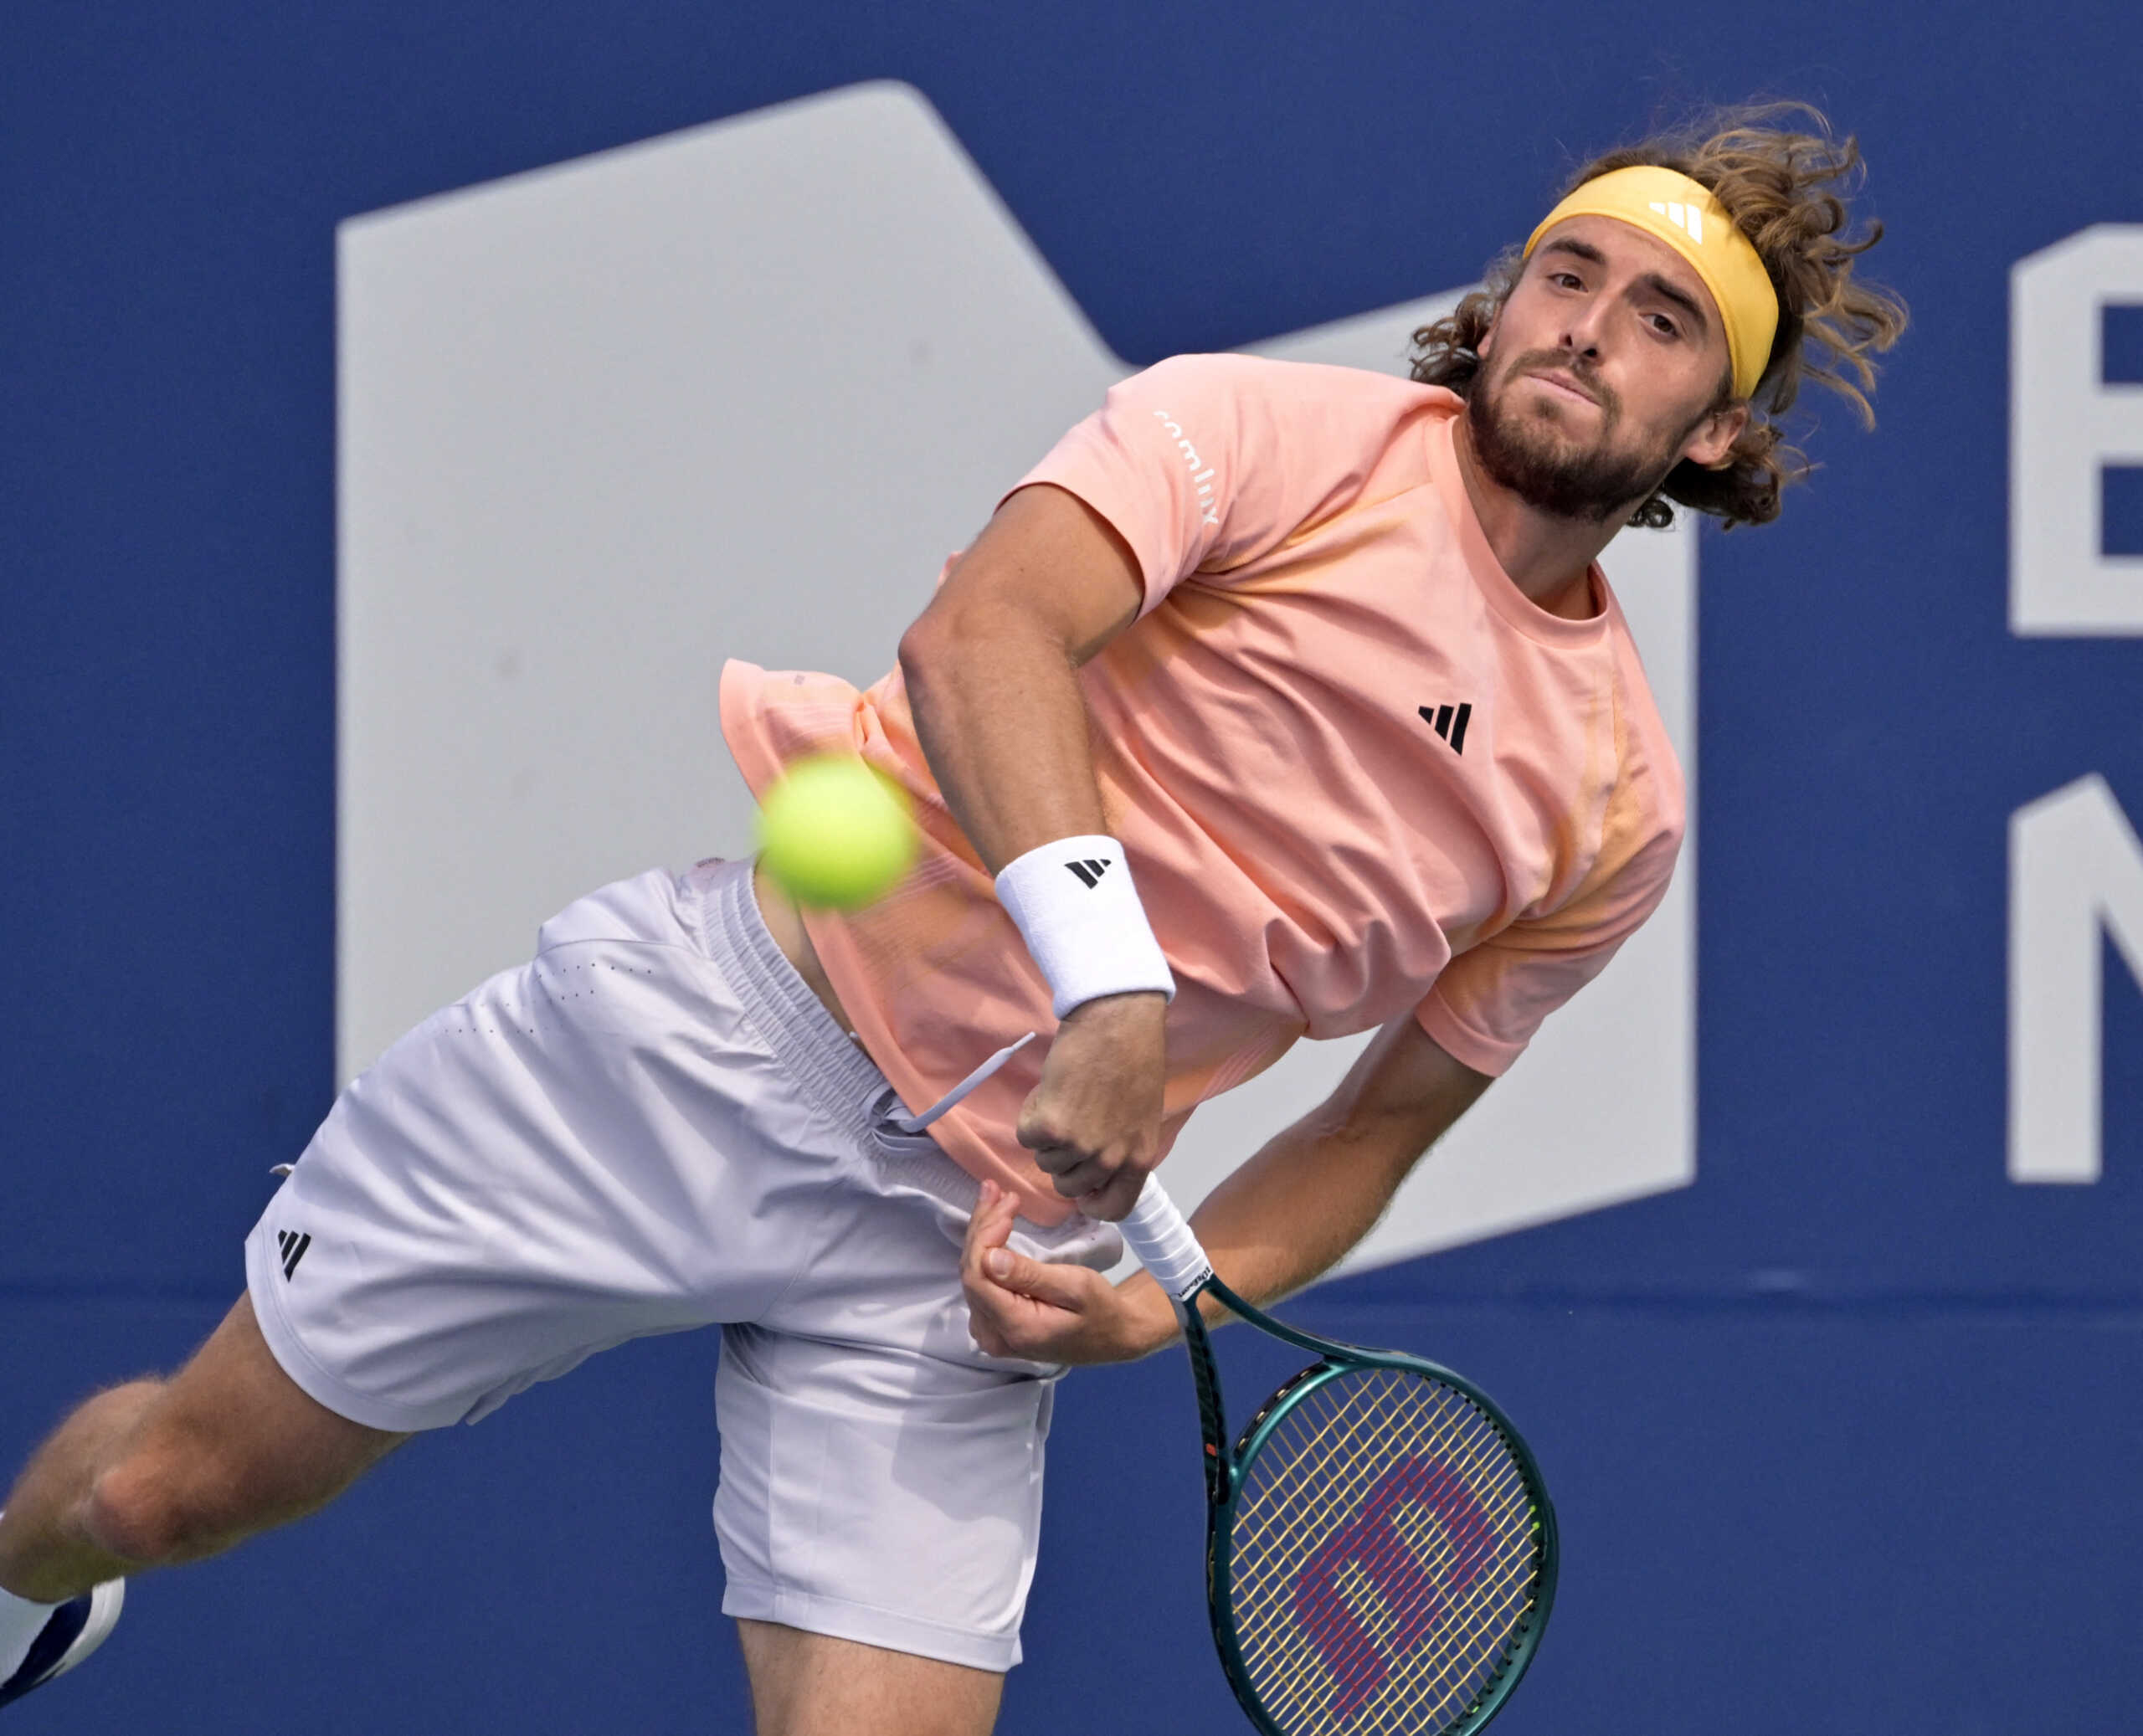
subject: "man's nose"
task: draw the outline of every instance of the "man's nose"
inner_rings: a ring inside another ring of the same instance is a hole
[[[1573,310],[1560,339],[1562,347],[1589,360],[1596,361],[1601,357],[1604,325],[1601,303],[1597,298],[1589,298],[1582,306]]]

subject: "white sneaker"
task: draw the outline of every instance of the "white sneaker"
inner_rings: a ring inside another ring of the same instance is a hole
[[[52,1612],[20,1667],[0,1685],[0,1708],[10,1704],[33,1689],[66,1674],[95,1651],[116,1626],[124,1601],[125,1581],[117,1579],[100,1584],[91,1591],[59,1605]]]

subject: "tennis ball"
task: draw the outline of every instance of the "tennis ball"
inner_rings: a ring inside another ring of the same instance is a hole
[[[759,808],[758,835],[763,863],[774,881],[801,904],[838,909],[854,909],[881,896],[909,871],[917,854],[917,839],[907,799],[897,785],[857,757],[829,754],[797,761],[767,792]]]

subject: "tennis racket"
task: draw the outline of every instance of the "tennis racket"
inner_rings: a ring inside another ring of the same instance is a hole
[[[1129,1247],[1175,1303],[1195,1379],[1205,1455],[1208,1613],[1222,1665],[1237,1700],[1264,1736],[1461,1736],[1480,1729],[1500,1709],[1531,1661],[1550,1610],[1559,1559],[1555,1513],[1531,1452],[1494,1402],[1463,1378],[1418,1357],[1332,1343],[1279,1323],[1237,1297],[1218,1279],[1183,1215],[1152,1177],[1120,1228]],[[1318,1358],[1270,1395],[1231,1445],[1216,1365],[1196,1298],[1208,1292],[1244,1321]]]

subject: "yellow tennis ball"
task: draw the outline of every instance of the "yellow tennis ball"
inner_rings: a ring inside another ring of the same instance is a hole
[[[894,782],[853,756],[830,754],[798,761],[767,792],[761,804],[758,829],[763,862],[773,879],[801,904],[838,909],[853,909],[881,896],[907,873],[917,855],[917,837],[906,794]]]

